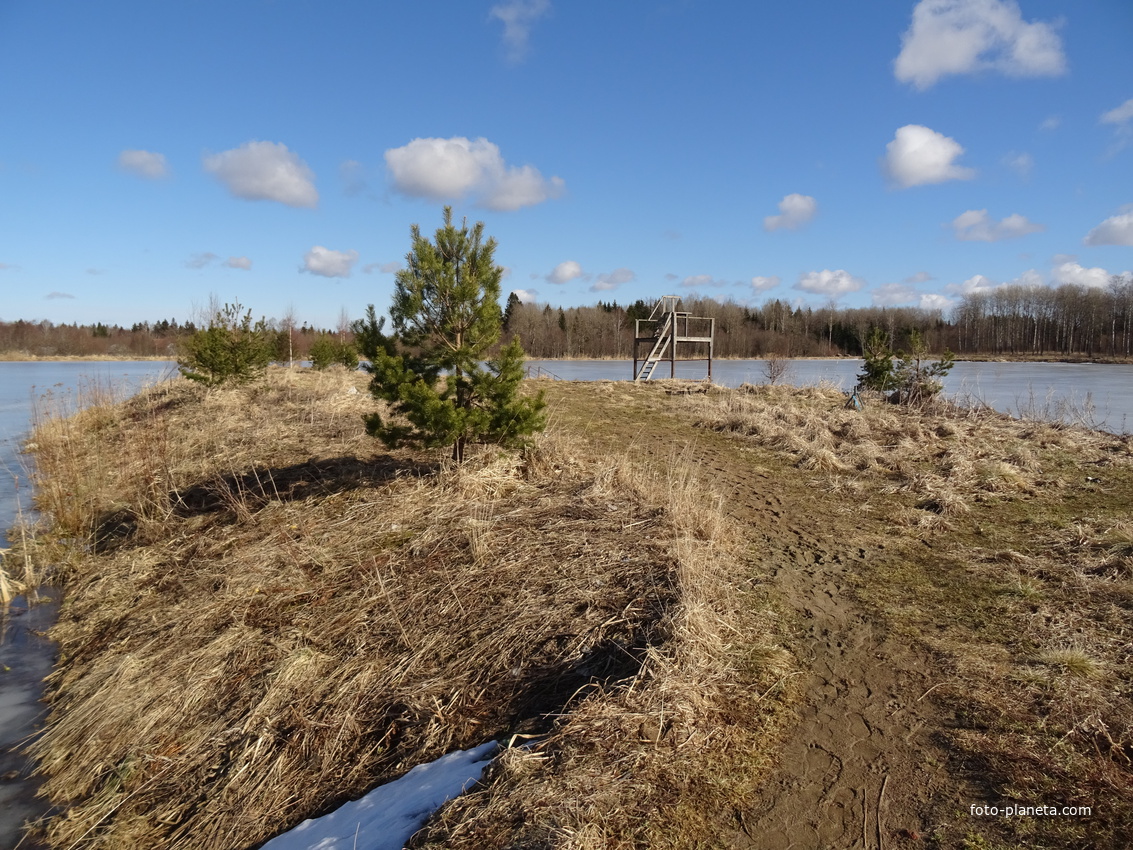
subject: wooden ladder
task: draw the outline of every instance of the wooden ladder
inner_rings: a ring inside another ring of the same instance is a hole
[[[675,331],[672,313],[667,313],[665,322],[662,326],[656,342],[649,354],[642,364],[634,381],[642,381],[651,379],[657,365],[663,360],[666,346],[671,345],[672,336]]]

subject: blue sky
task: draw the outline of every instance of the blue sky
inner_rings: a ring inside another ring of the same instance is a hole
[[[127,323],[192,315],[214,295],[272,317],[292,308],[300,320],[327,327],[373,303],[385,310],[415,222],[431,234],[446,202],[497,239],[505,292],[561,306],[692,293],[758,305],[773,297],[815,306],[915,305],[946,309],[964,293],[1010,283],[1104,285],[1108,276],[1133,269],[1133,8],[1129,0],[908,0],[757,2],[503,0],[391,3],[292,0],[161,2],[0,0],[0,319]]]

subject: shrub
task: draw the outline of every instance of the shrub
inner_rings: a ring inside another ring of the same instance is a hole
[[[206,328],[198,330],[181,340],[178,365],[184,377],[212,386],[228,383],[245,383],[262,376],[273,357],[275,342],[274,336],[262,318],[253,325],[250,310],[242,315],[243,307],[238,302],[214,308]]]
[[[357,350],[352,343],[337,339],[332,334],[321,334],[311,345],[309,351],[309,358],[314,369],[322,370],[336,364],[341,365],[350,370],[358,369],[359,361]]]

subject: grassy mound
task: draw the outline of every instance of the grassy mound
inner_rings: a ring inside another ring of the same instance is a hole
[[[384,452],[364,434],[361,417],[375,405],[358,374],[272,371],[266,385],[208,392],[177,379],[122,403],[97,404],[70,418],[44,418],[33,436],[41,508],[48,518],[25,553],[43,570],[51,563],[68,590],[55,637],[62,660],[48,687],[53,713],[34,749],[58,814],[40,827],[52,847],[248,847],[452,749],[515,736],[549,736],[536,748],[510,751],[498,764],[496,781],[470,802],[456,803],[432,828],[432,841],[480,847],[533,836],[648,845],[661,834],[687,845],[712,832],[714,815],[750,798],[780,714],[775,704],[789,656],[768,647],[753,607],[741,604],[739,550],[716,505],[681,472],[656,476],[617,458],[577,453],[562,435],[546,435],[534,450],[515,458],[487,451],[461,469],[438,466],[434,456]],[[530,790],[526,825],[481,804],[520,780]],[[618,781],[630,769],[639,781]]]

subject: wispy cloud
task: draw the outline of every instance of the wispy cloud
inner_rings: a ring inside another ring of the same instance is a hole
[[[343,192],[348,196],[357,196],[365,193],[369,188],[365,167],[360,162],[353,160],[347,160],[339,165],[339,174],[343,187]]]
[[[1020,237],[1045,230],[1045,226],[1028,220],[1024,215],[1012,214],[997,222],[990,217],[986,209],[969,210],[956,217],[951,223],[956,239],[963,241],[973,241],[996,242]]]
[[[1110,154],[1115,153],[1133,140],[1133,97],[1115,108],[1104,113],[1100,118],[1101,123],[1114,125],[1116,134],[1116,143]]]
[[[911,303],[917,298],[918,292],[911,286],[901,283],[888,283],[875,287],[870,293],[871,301],[874,306],[897,306]]]
[[[551,0],[508,0],[492,7],[488,16],[502,22],[504,26],[503,39],[509,61],[517,63],[525,59],[530,50],[530,34],[535,21],[548,14],[551,8]]]
[[[225,267],[243,270],[250,270],[252,267],[252,263],[251,259],[245,256],[230,256],[223,264]]]
[[[76,298],[73,294],[57,291],[53,291],[44,296],[45,300],[70,299],[72,300]]]
[[[393,274],[400,270],[402,266],[399,262],[387,262],[383,263],[372,263],[365,265],[362,269],[363,273],[370,274],[377,272],[385,274]]]
[[[199,252],[194,254],[183,263],[187,268],[194,269],[201,269],[211,264],[220,258],[212,252]]]
[[[636,273],[632,270],[626,267],[622,267],[608,273],[598,274],[593,285],[590,287],[590,291],[596,292],[600,292],[613,290],[625,283],[631,282],[636,279]]]
[[[721,288],[728,285],[730,282],[724,279],[719,279],[707,274],[701,274],[685,277],[681,282],[680,286],[684,288]]]
[[[1034,159],[1028,152],[1020,152],[1010,151],[1004,158],[1003,162],[1025,180],[1028,179],[1034,167]]]
[[[168,176],[170,171],[164,154],[142,150],[126,149],[119,154],[117,162],[119,169],[146,179],[158,179]]]

